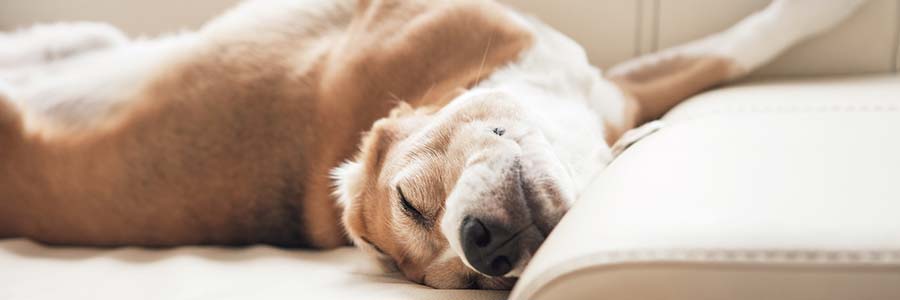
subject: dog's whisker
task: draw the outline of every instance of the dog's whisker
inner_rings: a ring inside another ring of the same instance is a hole
[[[476,72],[476,76],[475,85],[476,85],[480,83],[482,78],[481,78],[485,63],[489,52],[493,42],[494,37],[493,32],[489,37],[485,48],[479,68],[477,74]]]

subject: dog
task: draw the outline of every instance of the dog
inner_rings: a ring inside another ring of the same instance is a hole
[[[358,0],[258,0],[245,2],[199,29],[148,40],[131,40],[109,25],[84,23],[39,26],[1,36],[0,67],[0,237],[23,237],[53,245],[116,246],[241,245],[263,243],[286,247],[332,248],[352,243],[412,281],[437,288],[508,289],[586,185],[614,158],[613,144],[632,144],[638,135],[627,135],[692,95],[748,74],[796,43],[830,28],[846,17],[864,0],[778,0],[723,32],[677,47],[631,60],[602,73],[589,63],[581,46],[536,19],[492,1]]]

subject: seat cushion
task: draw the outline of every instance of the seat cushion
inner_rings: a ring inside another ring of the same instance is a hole
[[[360,250],[349,248],[323,252],[309,251],[287,251],[262,246],[239,249],[188,247],[169,250],[149,250],[130,248],[107,250],[76,248],[50,248],[22,240],[0,241],[0,299],[367,299],[506,299],[507,291],[438,290],[412,283],[395,274],[384,275]]]
[[[596,179],[540,249],[513,292],[512,299],[778,299],[900,299],[900,151],[900,76],[869,77],[754,83],[707,92],[678,107],[665,118],[666,127],[631,146]]]

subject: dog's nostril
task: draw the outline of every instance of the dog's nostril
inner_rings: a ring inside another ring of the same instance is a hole
[[[475,239],[476,246],[481,247],[485,247],[489,245],[491,240],[491,236],[490,233],[480,220],[476,219],[475,218],[475,222],[472,233]]]
[[[462,220],[460,236],[465,258],[474,269],[487,276],[500,276],[509,272],[518,259],[520,249],[519,236],[507,227],[497,223],[485,222],[475,217],[467,216]]]
[[[512,265],[509,260],[506,256],[499,256],[492,261],[490,267],[495,272],[499,274],[504,274],[508,272],[512,269]]]
[[[491,244],[492,236],[489,228],[482,223],[478,218],[470,217],[466,217],[463,222],[461,235],[463,239],[470,245],[479,248],[484,248]]]

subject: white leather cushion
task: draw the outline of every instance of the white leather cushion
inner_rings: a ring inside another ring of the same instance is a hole
[[[900,77],[831,79],[749,84],[706,93],[680,106],[667,117],[668,126],[629,147],[593,184],[543,245],[512,293],[514,299],[900,299],[900,144]]]
[[[348,248],[324,252],[308,251],[287,251],[261,246],[242,249],[187,247],[169,250],[148,250],[129,248],[106,250],[75,248],[48,248],[23,240],[0,241],[0,299],[255,299],[382,299],[389,300],[412,299],[505,299],[508,293],[501,291],[454,290],[438,290],[412,283],[397,275],[383,275],[358,249]]]

